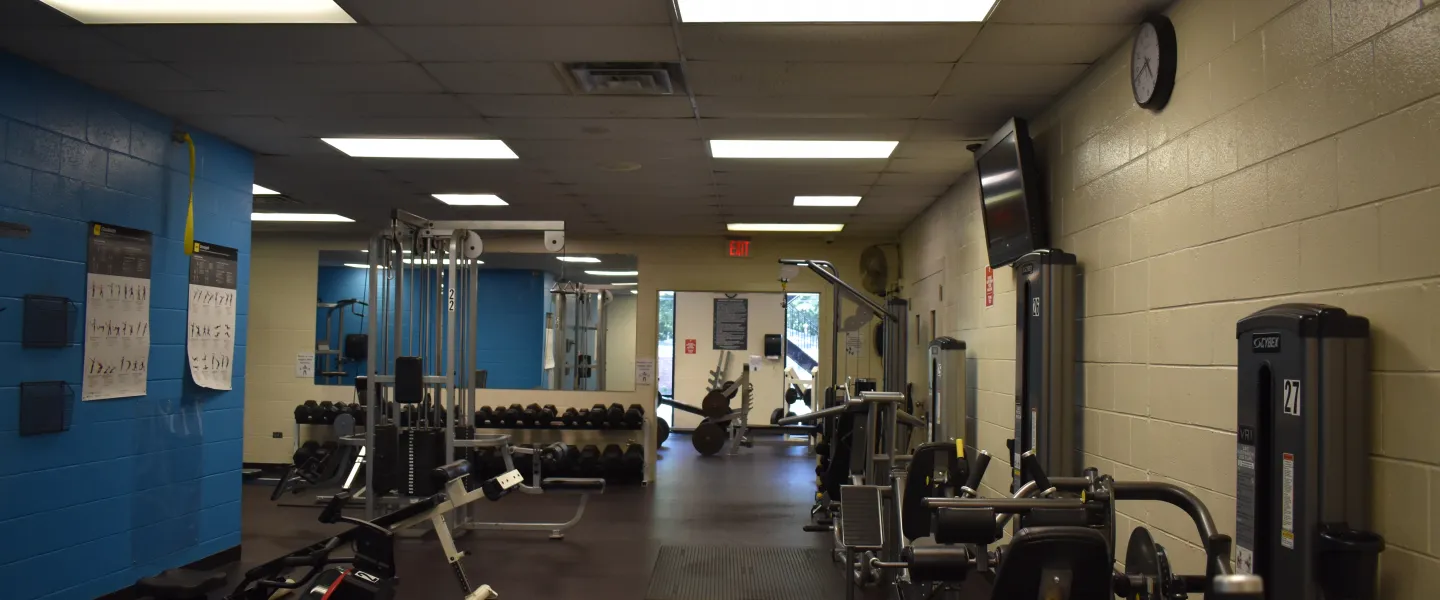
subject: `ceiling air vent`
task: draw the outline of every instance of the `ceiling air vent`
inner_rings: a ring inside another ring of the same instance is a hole
[[[569,74],[570,82],[576,93],[602,95],[671,95],[684,92],[683,76],[678,63],[650,62],[601,62],[597,63],[568,63],[560,66]]]

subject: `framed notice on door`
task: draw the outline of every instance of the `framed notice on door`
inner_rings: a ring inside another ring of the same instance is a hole
[[[713,349],[720,350],[746,350],[748,346],[748,299],[718,298],[714,300],[713,331]]]

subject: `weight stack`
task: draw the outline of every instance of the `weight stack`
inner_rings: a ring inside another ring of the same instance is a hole
[[[400,445],[406,473],[404,479],[401,483],[403,493],[410,496],[425,497],[438,493],[439,489],[431,475],[434,469],[450,461],[444,460],[444,430],[437,428],[415,428],[400,434]]]
[[[399,488],[398,468],[400,467],[397,428],[394,424],[375,425],[375,441],[376,448],[371,458],[366,461],[365,469],[374,467],[375,471],[373,478],[374,486],[382,495],[392,493]]]

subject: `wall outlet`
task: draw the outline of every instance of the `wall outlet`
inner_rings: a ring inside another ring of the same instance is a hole
[[[272,438],[277,439],[281,439],[285,436],[283,436],[283,432],[277,432],[279,431],[275,432],[272,432]]]

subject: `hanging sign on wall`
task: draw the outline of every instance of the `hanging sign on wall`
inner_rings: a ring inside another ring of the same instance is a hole
[[[188,330],[187,351],[192,379],[201,387],[220,390],[232,390],[233,359],[235,335],[238,250],[197,241],[193,243],[190,261]]]
[[[150,303],[153,236],[150,232],[92,222],[88,238],[86,310],[85,322],[83,401],[146,395],[150,341]]]
[[[714,302],[713,331],[713,349],[720,350],[746,350],[748,346],[748,299],[716,298]]]

